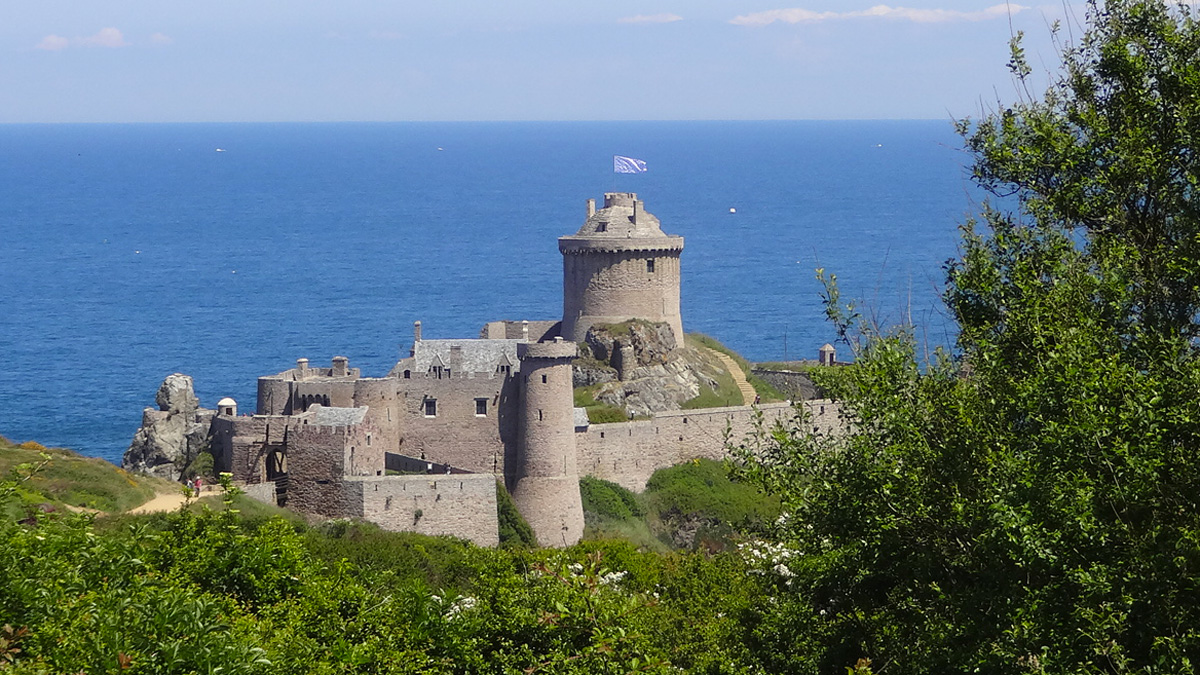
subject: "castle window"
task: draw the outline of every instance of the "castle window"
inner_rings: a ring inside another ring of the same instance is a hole
[[[655,273],[655,259],[647,259],[647,273]]]
[[[596,232],[607,232],[607,222],[599,222],[596,227]]]
[[[486,416],[487,412],[487,408],[488,400],[485,398],[476,398],[475,401],[475,412],[476,416]]]
[[[511,374],[511,365],[500,365],[497,369],[497,373],[507,376]]]
[[[542,383],[547,383],[547,376],[545,375],[541,375]]]
[[[411,379],[411,371],[409,370],[405,370],[403,374],[404,379]]]
[[[436,399],[428,398],[424,402],[424,413],[425,417],[436,417],[437,413],[437,404]]]
[[[538,412],[538,420],[541,421],[543,420],[543,413],[541,409],[539,409]]]

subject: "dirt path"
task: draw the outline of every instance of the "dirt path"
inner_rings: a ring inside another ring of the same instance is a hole
[[[134,514],[173,511],[179,508],[186,500],[185,496],[180,492],[159,494],[147,502],[137,507],[130,509],[127,513]],[[205,497],[222,494],[222,490],[206,486],[202,493]]]
[[[747,380],[744,373],[738,364],[728,355],[722,352],[715,350],[710,350],[722,363],[729,372],[742,395],[743,405],[748,405],[753,404],[757,395],[753,387]]]

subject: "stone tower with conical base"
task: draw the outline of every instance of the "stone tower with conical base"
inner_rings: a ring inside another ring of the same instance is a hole
[[[556,338],[554,342],[518,344],[520,364],[520,402],[516,462],[509,468],[509,489],[518,509],[532,528],[540,546],[565,548],[578,542],[583,532],[584,522],[577,467],[573,399],[572,362],[577,353],[576,344]]]
[[[560,237],[559,246],[564,262],[562,335],[568,340],[582,341],[591,325],[619,323],[633,318],[669,324],[679,345],[683,342],[683,332],[680,311],[680,258],[684,243],[683,237],[664,233],[657,218],[647,212],[635,193],[614,193],[605,193],[603,208],[596,210],[594,200],[588,200],[586,221],[575,235]]]

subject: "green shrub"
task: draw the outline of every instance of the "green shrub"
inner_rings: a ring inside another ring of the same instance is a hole
[[[635,495],[628,490],[614,483],[590,476],[585,476],[580,481],[580,490],[585,517],[589,514],[615,520],[637,519],[644,517],[644,512]]]
[[[753,485],[732,481],[725,463],[704,459],[698,459],[656,471],[649,480],[643,498],[648,510],[660,517],[673,511],[683,514],[698,514],[717,520],[734,528],[761,528],[780,515],[780,502],[777,497],[765,495]]]
[[[214,476],[214,457],[208,452],[200,452],[186,468],[181,472],[181,479],[185,480],[197,477],[209,478]]]
[[[533,547],[537,545],[536,538],[530,526],[520,513],[516,506],[514,501],[502,482],[496,481],[497,504],[499,527],[499,539],[501,546],[510,547]]]

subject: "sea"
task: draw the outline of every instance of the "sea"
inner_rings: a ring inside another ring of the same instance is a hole
[[[815,358],[819,347],[837,336],[825,317],[817,268],[837,277],[843,300],[855,300],[862,315],[882,326],[912,319],[926,345],[953,344],[954,328],[941,304],[945,262],[958,254],[959,229],[983,198],[969,181],[968,159],[950,121],[587,122],[0,125],[0,434],[14,441],[34,440],[118,463],[163,378],[174,371],[192,375],[202,406],[232,395],[244,411],[253,410],[257,377],[291,368],[300,356],[319,366],[342,354],[366,376],[382,376],[411,346],[414,320],[421,320],[426,338],[477,337],[484,322],[502,319],[552,319],[561,317],[561,259],[555,238],[576,232],[586,217],[586,200],[613,191],[636,192],[668,233],[683,235],[682,312],[685,329],[709,334],[754,361]],[[647,173],[614,174],[613,154],[643,159]]]

